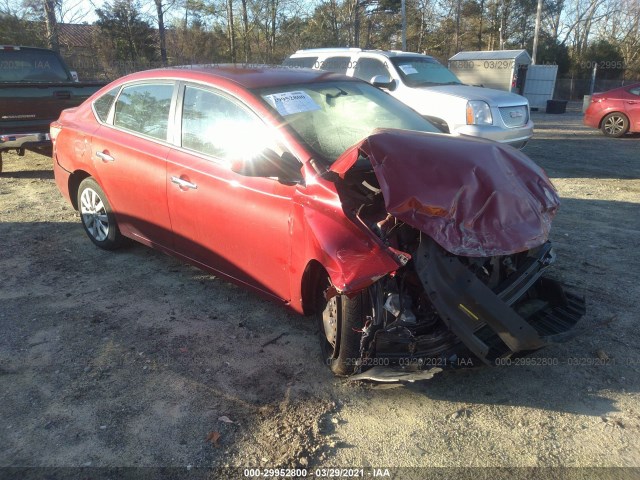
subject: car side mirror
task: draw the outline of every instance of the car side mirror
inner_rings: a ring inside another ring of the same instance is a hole
[[[231,170],[240,175],[254,177],[275,177],[282,180],[291,181],[300,181],[302,178],[300,170],[302,166],[300,162],[289,152],[284,152],[281,156],[271,149],[268,148],[251,158],[235,160],[231,165]]]
[[[396,86],[396,81],[392,79],[386,75],[377,75],[372,77],[370,83],[376,87],[386,89],[391,91],[395,90]]]

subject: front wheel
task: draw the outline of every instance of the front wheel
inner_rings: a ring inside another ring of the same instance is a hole
[[[112,250],[121,246],[123,239],[118,227],[114,214],[103,190],[93,178],[90,177],[85,179],[80,183],[77,196],[77,202],[83,227],[92,242],[97,246],[106,250]]]
[[[621,113],[615,112],[611,113],[604,117],[601,128],[603,133],[607,136],[616,138],[621,137],[626,134],[629,128],[629,121],[627,117]]]
[[[356,371],[360,357],[360,344],[361,332],[364,326],[367,315],[371,315],[369,306],[370,302],[366,290],[357,294],[352,298],[341,295],[334,296],[328,300],[325,299],[325,294],[330,285],[329,280],[325,279],[317,290],[318,300],[315,317],[319,332],[322,356],[325,362],[334,374],[341,376],[351,375]]]

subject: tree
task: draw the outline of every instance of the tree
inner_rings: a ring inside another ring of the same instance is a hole
[[[574,70],[579,76],[588,77],[593,69],[594,65],[598,65],[597,74],[598,79],[618,79],[623,77],[624,65],[624,60],[617,45],[615,45],[606,40],[599,40],[591,44],[584,51],[580,61],[574,64]]]
[[[623,59],[623,65],[625,69],[625,79],[640,79],[640,2],[637,0],[615,0],[615,4],[614,8],[615,14],[609,15],[607,24],[603,30],[603,36],[612,44],[617,46]]]
[[[156,8],[156,11],[158,27],[159,47],[162,64],[166,67],[168,60],[167,56],[166,41],[166,32],[164,18],[165,14],[173,5],[175,1],[164,2],[161,0],[154,0]]]
[[[247,0],[241,0],[242,10],[243,34],[243,45],[244,61],[248,63],[250,59],[251,53],[250,43],[249,36],[250,32],[249,25],[248,13],[247,4]]]
[[[57,52],[61,51],[60,50],[58,30],[58,25],[56,17],[56,0],[43,0],[44,6],[47,37],[48,47]]]
[[[558,76],[565,75],[570,71],[571,63],[568,46],[558,43],[552,36],[545,32],[542,32],[540,36],[536,63],[540,65],[558,65]],[[530,45],[533,40],[529,40]]]
[[[0,44],[17,45],[24,45],[44,47],[47,46],[46,40],[41,33],[38,23],[30,21],[30,12],[21,5],[17,6],[6,0],[0,4]]]
[[[156,59],[156,49],[154,45],[153,30],[148,22],[141,19],[138,4],[133,0],[116,0],[112,3],[105,3],[103,7],[95,10],[99,19],[96,23],[100,30],[100,36],[102,40],[106,39],[108,44],[103,41],[98,45],[105,57],[118,60],[143,61],[151,61]]]

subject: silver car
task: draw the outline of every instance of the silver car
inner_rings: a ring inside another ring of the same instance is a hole
[[[528,100],[521,95],[487,88],[465,85],[449,70],[435,59],[427,55],[398,51],[365,50],[353,48],[324,48],[300,50],[285,60],[284,65],[326,70],[360,78],[388,91],[392,95],[406,104],[447,132],[484,138],[522,148],[533,135],[533,128]]]

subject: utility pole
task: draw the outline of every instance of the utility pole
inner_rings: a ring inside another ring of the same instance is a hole
[[[406,2],[405,0],[401,0],[401,5],[402,27],[402,50],[405,51],[407,50],[407,35],[406,12]]]
[[[535,26],[534,37],[532,57],[532,64],[535,65],[536,63],[537,51],[540,26],[541,18],[542,4],[542,0],[538,0]]]
[[[503,30],[504,24],[504,0],[501,3],[500,21],[499,34],[499,49],[502,50],[504,49],[504,34]]]
[[[590,86],[590,95],[594,95],[593,94],[595,88],[595,85],[597,73],[597,69],[598,65],[597,62],[594,62],[594,66],[593,68]]]

